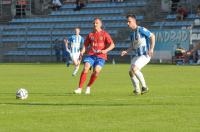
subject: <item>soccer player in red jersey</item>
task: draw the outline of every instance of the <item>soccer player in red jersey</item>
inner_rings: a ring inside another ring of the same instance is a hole
[[[102,29],[102,23],[101,19],[97,18],[95,18],[93,22],[94,28],[93,32],[89,33],[85,40],[84,45],[81,51],[80,56],[80,60],[85,52],[87,53],[87,54],[83,61],[84,63],[84,67],[82,72],[80,76],[79,86],[74,92],[74,93],[79,94],[81,94],[84,83],[86,80],[87,74],[91,66],[93,67],[93,72],[87,85],[86,92],[84,93],[89,94],[90,94],[90,88],[91,86],[95,81],[100,72],[104,65],[106,60],[107,60],[107,53],[115,47],[114,43],[111,37],[107,32]],[[78,62],[80,63],[80,61]]]

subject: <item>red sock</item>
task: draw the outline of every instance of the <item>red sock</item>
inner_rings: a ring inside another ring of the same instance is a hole
[[[89,86],[89,87],[93,84],[97,77],[95,74],[96,73],[93,73],[90,78],[90,80],[87,86]]]
[[[84,83],[85,82],[87,77],[87,73],[82,72],[80,78],[79,84],[79,88],[82,88]]]

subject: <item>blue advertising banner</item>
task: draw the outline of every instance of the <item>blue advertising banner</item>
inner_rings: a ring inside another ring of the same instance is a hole
[[[185,49],[186,50],[190,49],[189,48],[190,40],[190,30],[176,29],[171,30],[170,28],[170,30],[166,29],[162,30],[158,29],[159,30],[151,30],[155,35],[156,36],[156,40],[155,51],[171,51],[175,49],[173,48],[181,47]]]
[[[180,29],[160,29],[156,30],[151,30],[155,35],[156,36],[156,40],[154,56],[151,58],[155,60],[160,60],[160,62],[164,61],[168,61],[172,60],[173,56],[175,55],[175,51],[177,47],[181,47],[187,50],[189,49],[190,41],[190,30],[184,29],[186,30]]]

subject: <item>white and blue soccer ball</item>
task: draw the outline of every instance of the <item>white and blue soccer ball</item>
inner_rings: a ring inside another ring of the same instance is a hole
[[[16,99],[22,99],[23,100],[28,98],[28,91],[26,89],[22,88],[21,88],[17,90],[16,95]]]

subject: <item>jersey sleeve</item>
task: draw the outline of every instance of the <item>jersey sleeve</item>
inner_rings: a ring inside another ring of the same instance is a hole
[[[147,38],[150,38],[151,34],[151,32],[147,29],[143,27],[141,27],[140,30],[141,34],[145,35]]]
[[[110,45],[111,43],[112,45],[113,41],[110,35],[106,32],[105,33],[105,40],[106,44]]]

